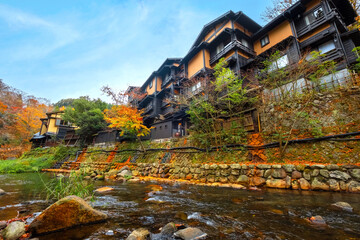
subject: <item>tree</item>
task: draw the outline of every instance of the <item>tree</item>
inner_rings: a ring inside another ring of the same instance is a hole
[[[228,68],[227,63],[224,59],[220,59],[219,63],[215,66],[213,74],[209,73],[202,77],[194,78],[184,83],[184,92],[189,92],[188,96],[179,99],[181,104],[185,106],[191,122],[190,135],[193,140],[203,146],[209,147],[213,145],[219,146],[225,143],[238,143],[245,140],[245,131],[243,125],[244,113],[243,111],[250,107],[257,99],[249,94],[248,90],[243,83],[243,79],[237,76],[232,70]],[[202,92],[193,94],[191,90],[193,86],[196,86],[199,82],[202,87]]]
[[[116,105],[109,110],[107,109],[104,111],[105,121],[111,124],[108,126],[111,128],[115,128],[121,131],[120,136],[125,136],[123,135],[128,134],[136,136],[141,146],[143,151],[146,151],[141,141],[141,137],[145,136],[149,134],[151,129],[143,125],[143,119],[142,117],[143,111],[140,111],[135,108],[123,105]]]
[[[67,107],[72,106],[75,99],[71,98],[66,98],[68,99],[62,99],[55,103],[54,106],[56,108]]]
[[[282,13],[299,0],[273,0],[272,2],[272,6],[267,6],[265,10],[261,15],[262,19],[267,22],[271,21],[272,20]]]
[[[94,99],[92,100],[88,97],[81,97],[73,101],[73,108],[67,107],[63,115],[63,120],[73,123],[73,124],[79,128],[75,131],[81,138],[83,144],[90,142],[94,134],[106,127],[106,123],[104,119],[103,111],[110,106],[104,102],[99,99]]]
[[[358,14],[360,14],[360,0],[349,0],[354,9],[357,13]]]

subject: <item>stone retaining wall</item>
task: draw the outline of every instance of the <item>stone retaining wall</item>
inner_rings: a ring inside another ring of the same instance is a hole
[[[347,191],[346,192],[360,193],[360,166],[354,165],[337,165],[333,164],[327,165],[307,165],[293,165],[289,164],[281,165],[260,164],[256,165],[234,164],[194,164],[190,165],[172,164],[163,164],[139,163],[132,165],[134,175],[176,179],[194,180],[203,183],[235,183],[252,186],[287,189],[304,190]]]

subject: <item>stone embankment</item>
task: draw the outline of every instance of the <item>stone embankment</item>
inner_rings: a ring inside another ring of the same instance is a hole
[[[333,164],[327,165],[317,164],[311,165],[307,164],[301,165],[284,164],[286,165],[274,164],[257,164],[259,165],[251,164],[249,165],[241,164],[164,164],[138,163],[132,165],[133,175],[138,176],[197,181],[201,183],[233,183],[251,186],[262,187],[301,190],[312,190],[339,191],[355,193],[360,193],[360,166],[354,165],[337,165]]]

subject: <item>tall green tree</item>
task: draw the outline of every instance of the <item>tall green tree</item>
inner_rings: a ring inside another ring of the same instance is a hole
[[[93,135],[99,131],[105,128],[107,125],[104,119],[103,111],[111,106],[104,102],[99,99],[94,99],[92,100],[88,97],[80,97],[79,99],[75,99],[72,104],[73,108],[66,108],[63,116],[63,120],[68,121],[72,123],[79,128],[75,131],[80,137],[83,144],[91,142]]]

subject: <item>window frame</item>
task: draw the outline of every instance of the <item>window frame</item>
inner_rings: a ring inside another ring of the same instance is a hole
[[[150,90],[153,86],[153,80],[151,80],[149,84],[149,88]]]
[[[260,39],[261,48],[262,47],[264,47],[270,43],[269,35],[266,35]],[[267,40],[264,42],[263,44],[263,40]]]

